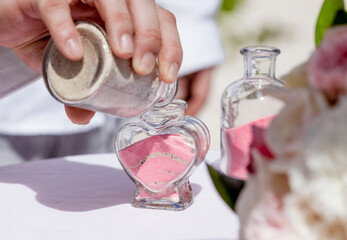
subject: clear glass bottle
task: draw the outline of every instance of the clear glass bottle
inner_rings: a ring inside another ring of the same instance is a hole
[[[78,61],[72,61],[66,58],[61,54],[52,40],[48,43],[44,53],[42,66],[43,78],[50,93],[55,99],[67,105],[106,113],[115,116],[128,118],[138,116],[149,110],[155,105],[165,105],[172,101],[175,95],[176,89],[176,84],[166,84],[160,80],[157,65],[152,73],[144,76],[135,73],[132,68],[131,60],[127,59],[121,59],[113,55],[104,29],[92,22],[84,21],[80,21],[76,23],[76,28],[81,38],[82,43],[84,47],[84,56],[82,60]]]
[[[186,102],[179,100],[175,100],[167,106],[161,107],[155,107],[143,115],[138,119],[130,122],[121,128],[116,135],[115,140],[115,147],[117,156],[123,168],[136,185],[136,189],[133,201],[133,206],[138,207],[147,208],[177,210],[182,210],[190,206],[193,201],[193,194],[191,186],[189,182],[189,178],[196,168],[200,165],[208,151],[210,143],[210,135],[206,125],[196,118],[184,116],[184,111],[187,106]]]
[[[281,51],[277,48],[262,46],[252,46],[241,49],[240,52],[244,58],[244,77],[230,84],[225,90],[222,96],[221,101],[222,114],[221,121],[221,169],[228,175],[234,178],[243,180],[247,178],[247,166],[249,162],[249,149],[252,139],[252,126],[267,127],[273,118],[283,106],[282,102],[268,95],[262,91],[266,88],[281,88],[285,84],[275,77],[275,67],[276,57]]]

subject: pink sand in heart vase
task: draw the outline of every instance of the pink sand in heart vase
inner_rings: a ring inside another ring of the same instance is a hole
[[[227,157],[227,174],[233,177],[240,179],[247,179],[247,167],[249,163],[250,146],[253,139],[253,135],[252,126],[256,126],[262,128],[267,128],[275,116],[270,116],[246,124],[241,126],[224,130],[224,136],[226,143],[226,149],[224,149]]]
[[[155,195],[159,198],[166,194],[170,195],[173,193],[172,189],[167,189],[170,183],[178,179],[191,167],[195,152],[192,146],[190,146],[184,136],[177,134],[166,134],[162,135],[156,135],[137,142],[119,151],[120,160],[123,165],[131,175],[148,189],[157,194]],[[142,197],[148,197],[151,195],[144,192],[139,192]]]

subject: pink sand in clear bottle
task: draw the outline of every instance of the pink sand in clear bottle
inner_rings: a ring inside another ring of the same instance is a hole
[[[166,134],[164,135],[158,135],[150,137],[135,143],[119,151],[120,160],[123,165],[131,175],[153,192],[160,193],[155,196],[161,198],[164,194],[169,195],[173,193],[172,189],[167,189],[169,184],[178,179],[190,168],[194,157],[194,149],[186,143],[187,142],[183,136],[178,134]],[[138,195],[141,197],[154,197],[143,191]]]
[[[252,130],[252,126],[257,126],[263,128],[267,128],[270,123],[275,116],[270,116],[246,124],[238,127],[227,129],[225,130],[224,134],[226,142],[227,149],[225,149],[226,155],[228,158],[227,168],[227,172],[229,175],[239,179],[247,179],[247,166],[249,162],[250,147],[253,137]]]

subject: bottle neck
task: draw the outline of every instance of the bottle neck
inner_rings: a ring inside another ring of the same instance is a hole
[[[275,79],[275,68],[276,58],[280,51],[279,49],[271,47],[265,46],[252,46],[241,49],[240,53],[244,56],[244,66],[245,78],[248,79],[262,78]]]
[[[174,82],[176,83],[170,84],[164,84],[164,90],[159,100],[155,105],[155,107],[163,107],[169,105],[174,99],[177,93],[178,89],[178,81]]]
[[[187,105],[185,101],[181,100],[174,100],[174,101],[170,103],[170,104],[163,107],[154,107],[153,109],[146,113],[141,116],[141,120],[148,126],[152,128],[161,128],[169,124],[169,123],[173,123],[179,121],[184,120],[185,117],[184,112],[187,107]]]
[[[275,66],[276,58],[275,56],[271,56],[263,57],[265,56],[260,57],[254,56],[250,55],[252,56],[245,56],[244,59],[244,67],[245,77],[248,78],[275,78]]]

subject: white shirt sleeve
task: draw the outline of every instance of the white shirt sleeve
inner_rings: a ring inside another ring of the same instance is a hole
[[[52,98],[48,92],[40,75],[25,65],[15,54],[11,49],[0,47],[0,134],[17,135],[33,135],[70,134],[84,132],[102,126],[105,122],[105,116],[102,114],[96,114],[89,125],[84,126],[72,124],[65,113],[63,105]]]
[[[220,0],[157,0],[156,3],[166,9],[172,12],[176,16],[177,24],[183,50],[183,60],[179,75],[182,76],[213,66],[220,64],[224,58],[224,52],[217,25],[215,21],[215,16],[220,4]]]
[[[34,71],[24,64],[15,54],[12,49],[6,48],[0,46],[0,99],[5,96],[33,82],[39,78],[40,74]]]

